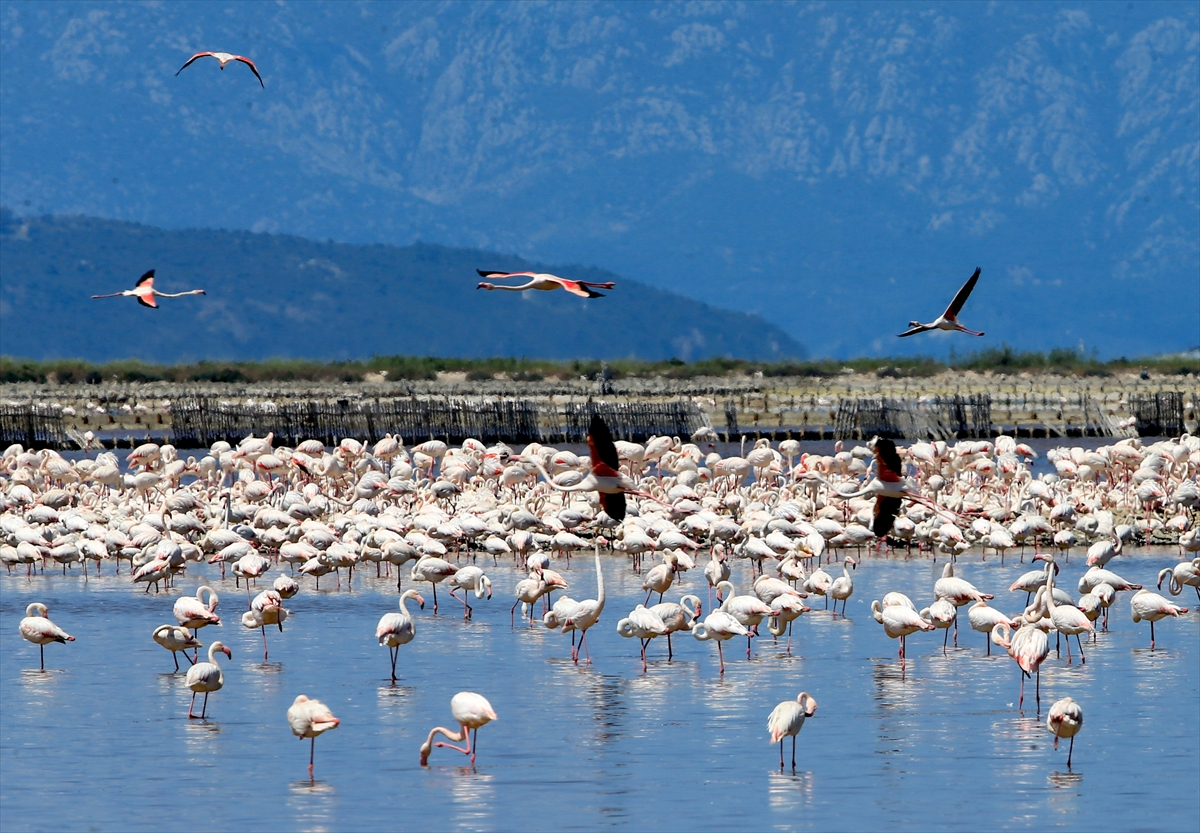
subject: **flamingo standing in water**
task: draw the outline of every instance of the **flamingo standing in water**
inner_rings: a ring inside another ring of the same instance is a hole
[[[1006,649],[1012,659],[1017,662],[1022,675],[1018,709],[1022,707],[1025,678],[1036,675],[1036,693],[1037,703],[1040,708],[1040,666],[1048,656],[1049,648],[1047,633],[1041,628],[1049,626],[1049,621],[1040,617],[1041,609],[1033,613],[1026,613],[1021,625],[1014,633],[1009,623],[999,622],[993,628],[991,634],[992,641]],[[1040,608],[1039,602],[1035,602],[1034,608]],[[1037,620],[1031,620],[1030,615],[1036,616]]]
[[[287,711],[287,719],[292,732],[300,739],[310,738],[310,761],[308,769],[310,781],[313,777],[313,767],[315,752],[315,738],[320,734],[338,727],[341,722],[332,713],[327,706],[320,701],[302,694],[297,696],[291,707]]]
[[[48,610],[46,604],[34,602],[27,607],[26,616],[19,624],[19,631],[23,638],[39,646],[40,660],[40,670],[44,671],[44,646],[51,642],[65,643],[69,641],[75,641],[74,637],[66,633],[47,618]]]
[[[1051,707],[1048,714],[1047,727],[1055,736],[1054,746],[1057,750],[1059,738],[1068,738],[1070,742],[1067,765],[1070,770],[1074,737],[1082,727],[1083,719],[1083,712],[1081,706],[1068,696],[1055,702]]]
[[[454,718],[461,728],[458,732],[442,727],[436,727],[430,731],[426,741],[420,746],[420,764],[425,767],[433,747],[445,747],[454,749],[470,756],[470,762],[474,766],[477,749],[477,729],[498,717],[488,700],[480,694],[469,692],[459,692],[451,699],[451,711]],[[466,741],[465,748],[442,742],[433,743],[433,739],[439,733],[451,741]],[[468,730],[474,730],[473,737]]]
[[[399,646],[412,641],[415,637],[415,624],[406,607],[406,602],[410,599],[415,599],[423,610],[425,603],[423,598],[416,589],[409,589],[400,596],[399,602],[400,612],[387,613],[379,621],[376,632],[376,636],[381,646],[386,645],[389,649],[391,661],[391,682],[396,682],[396,664]]]
[[[176,293],[163,293],[154,289],[155,270],[151,269],[140,278],[136,286],[132,289],[110,294],[90,296],[94,299],[128,296],[136,298],[139,304],[152,308],[158,308],[156,297],[163,297],[172,298],[193,295],[206,295],[205,289],[198,289]]]
[[[194,714],[194,701],[197,693],[204,692],[204,699],[200,719],[205,719],[208,694],[222,689],[224,683],[223,672],[215,658],[216,653],[221,652],[231,659],[231,651],[219,641],[215,641],[209,648],[207,662],[197,662],[188,671],[186,679],[186,686],[193,692],[189,708],[188,719],[197,718]]]
[[[767,724],[772,743],[779,742],[780,752],[780,769],[784,768],[783,738],[790,735],[793,739],[792,752],[792,768],[796,767],[795,754],[796,738],[803,726],[806,719],[813,717],[817,709],[817,701],[805,692],[801,692],[796,699],[782,702],[776,706],[769,716]]]
[[[983,336],[985,332],[978,332],[970,330],[959,323],[957,317],[974,288],[981,273],[981,268],[977,267],[974,273],[959,290],[945,312],[936,320],[928,324],[923,324],[915,320],[909,322],[910,329],[898,336],[905,337],[930,330],[937,329],[948,331],[959,331],[976,336]]]
[[[577,630],[581,633],[578,645],[573,647],[572,653],[574,662],[578,664],[578,655],[580,648],[584,650],[587,664],[591,664],[590,653],[585,643],[587,630],[595,625],[603,611],[605,604],[605,591],[598,543],[595,549],[595,566],[597,577],[597,598],[584,600],[580,602],[564,623],[564,629],[572,629]]]
[[[265,85],[253,61],[246,57],[229,53],[203,51],[195,54],[177,71],[176,76],[198,59],[202,57],[213,57],[218,60],[221,71],[228,64],[235,61],[244,63],[248,66],[259,81],[261,86],[265,89]]]
[[[180,670],[178,663],[177,652],[183,651],[188,662],[194,665],[194,659],[186,653],[188,649],[196,650],[203,648],[203,644],[191,634],[183,626],[164,624],[154,630],[152,637],[159,645],[172,652],[176,673]]]
[[[1151,650],[1155,648],[1154,623],[1167,616],[1177,617],[1189,611],[1171,602],[1166,598],[1147,589],[1141,589],[1130,598],[1132,617],[1135,623],[1145,620],[1150,621],[1151,631]]]
[[[530,277],[527,283],[517,286],[496,285],[489,282],[480,282],[476,289],[517,291],[534,290],[548,291],[562,288],[573,294],[586,298],[604,297],[603,293],[593,291],[590,287],[597,287],[611,290],[616,285],[612,282],[598,283],[565,279],[551,274],[528,272],[506,273],[476,269],[480,277],[493,278]]]

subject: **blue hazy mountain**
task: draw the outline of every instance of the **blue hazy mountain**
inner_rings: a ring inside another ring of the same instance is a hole
[[[942,353],[1007,342],[1024,350],[1083,345],[1107,357],[1182,349],[1200,341],[1200,5],[1193,3],[439,3],[236,3],[100,4],[7,2],[0,18],[0,203],[23,215],[89,215],[173,228],[224,228],[403,246],[417,240],[506,253],[529,261],[584,264],[723,307],[759,314],[818,355]],[[897,341],[909,319],[933,320],[977,265],[984,272],[962,320],[988,337],[935,334]],[[200,48],[253,56],[267,84],[263,90],[245,66],[204,59],[174,74]]]
[[[477,290],[476,269],[526,270],[537,265],[489,252],[421,244],[402,247],[324,242],[266,233],[212,230],[165,230],[127,222],[80,217],[20,218],[0,208],[0,354],[41,359],[80,357],[105,360],[133,357],[159,362],[284,357],[351,359],[374,355],[501,356],[566,359],[593,358],[695,359],[716,355],[748,356],[771,360],[804,357],[805,349],[777,327],[755,315],[721,309],[592,268],[571,265],[560,270],[582,280],[617,283],[603,298],[583,299],[562,291],[514,293]],[[157,311],[141,307],[132,297],[94,300],[89,296],[128,290],[148,268],[156,269],[156,289],[167,294],[203,287],[207,296],[160,300]]]

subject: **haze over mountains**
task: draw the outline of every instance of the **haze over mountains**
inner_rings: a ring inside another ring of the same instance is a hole
[[[0,22],[0,203],[22,214],[85,214],[173,228],[220,227],[400,246],[417,240],[508,253],[536,262],[586,264],[719,306],[760,314],[818,356],[973,350],[1005,341],[1024,350],[1083,345],[1107,357],[1179,350],[1200,343],[1200,6],[1194,3],[880,4],[605,3],[193,4],[131,5],[9,2]],[[897,341],[909,319],[933,320],[976,265],[984,274],[962,317],[986,339],[936,334]],[[196,49],[220,49],[253,56],[266,82],[263,90],[243,65],[219,71],[211,58],[173,74]]]
[[[753,315],[721,309],[594,269],[570,267],[571,273],[585,280],[618,282],[603,298],[583,299],[562,291],[517,293],[477,291],[475,268],[527,269],[531,264],[492,253],[422,244],[401,247],[328,243],[263,233],[204,230],[164,230],[125,222],[87,218],[21,219],[0,208],[0,354],[32,358],[140,359],[165,363],[211,359],[317,358],[352,359],[375,355],[500,356],[565,359],[592,358],[696,359],[719,354],[774,360],[803,357],[804,349],[778,328]],[[90,299],[91,295],[128,290],[147,269],[156,268],[156,289],[170,293],[203,287],[207,296],[160,300],[157,311],[140,307],[134,298]]]

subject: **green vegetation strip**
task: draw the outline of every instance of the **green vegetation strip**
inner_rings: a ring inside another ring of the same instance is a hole
[[[500,373],[515,381],[539,381],[546,379],[596,378],[603,370],[600,360],[551,361],[522,358],[465,359],[405,356],[378,356],[362,361],[330,362],[296,359],[276,359],[259,362],[204,361],[192,364],[160,365],[131,360],[95,364],[80,360],[35,361],[0,356],[0,382],[68,383],[133,382],[174,382],[361,381],[368,375],[386,371],[388,380],[434,380],[440,372],[465,372],[468,380],[488,380]],[[714,358],[688,363],[675,359],[665,361],[617,360],[608,363],[610,378],[679,378],[744,376],[760,372],[767,377],[834,377],[848,368],[858,373],[873,373],[881,377],[928,377],[949,370],[1046,373],[1067,376],[1106,376],[1145,368],[1159,375],[1200,375],[1200,360],[1194,358],[1162,357],[1100,361],[1072,350],[1058,349],[1045,353],[1016,351],[1006,345],[943,361],[927,358],[867,358],[776,363]]]

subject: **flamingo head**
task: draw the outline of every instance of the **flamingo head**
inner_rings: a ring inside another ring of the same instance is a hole
[[[490,290],[494,289],[494,284],[486,282],[481,282],[477,284],[477,289],[485,289]]]
[[[425,606],[425,602],[424,597],[418,594],[414,597],[418,604],[422,610]]]

